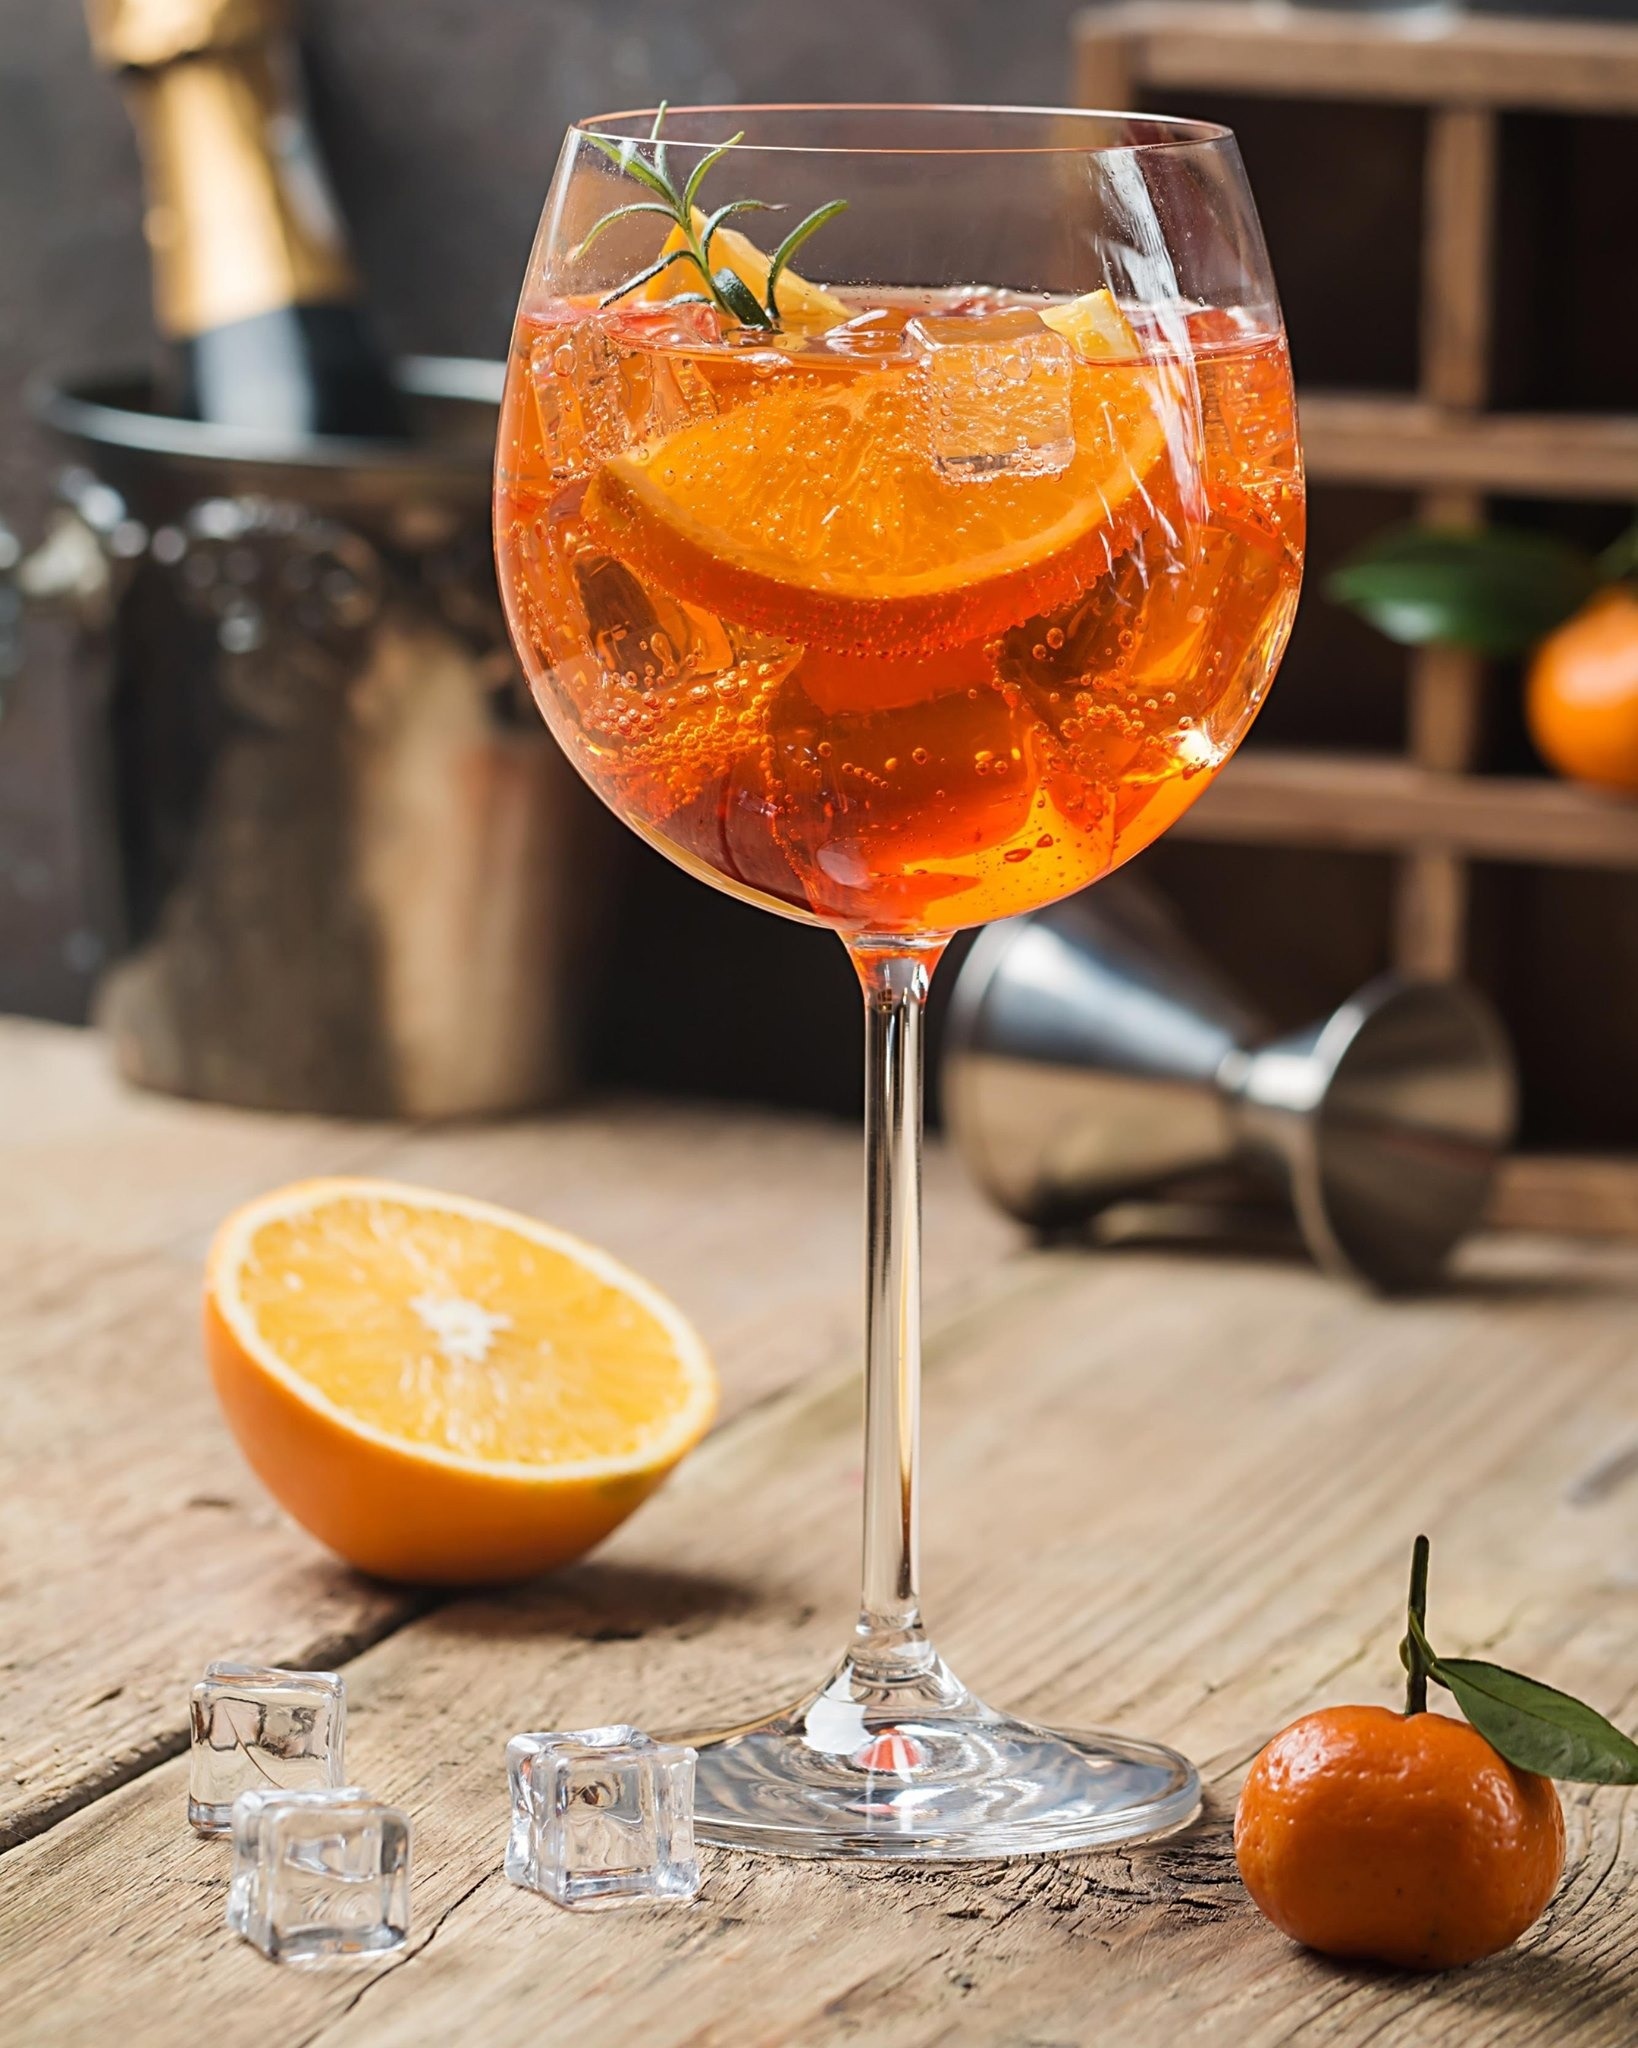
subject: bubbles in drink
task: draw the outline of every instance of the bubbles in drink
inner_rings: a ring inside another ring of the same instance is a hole
[[[1014,772],[1032,741],[1027,714],[994,687],[941,689],[929,678],[929,694],[897,705],[826,705],[826,668],[818,663],[807,687],[800,665],[769,705],[769,787],[776,799],[779,837],[796,863],[824,874],[832,914],[870,914],[885,888],[906,908],[962,892],[974,856],[1006,845],[1026,824],[1030,793],[1028,777]]]
[[[744,896],[848,930],[945,930],[1024,910],[1079,888],[1148,843],[1205,787],[1247,727],[1290,622],[1301,546],[1301,487],[1284,344],[1205,314],[1186,353],[1157,354],[1107,297],[1061,332],[1015,294],[857,294],[849,319],[774,334],[728,328],[706,306],[554,307],[522,319],[503,418],[497,534],[505,599],[537,696],[593,784],[649,839]]]
[[[614,308],[549,323],[533,336],[529,348],[529,375],[550,475],[559,481],[588,476],[599,462],[708,416],[716,409],[708,380],[687,351],[714,345],[717,325],[706,307],[685,304],[648,309]]]

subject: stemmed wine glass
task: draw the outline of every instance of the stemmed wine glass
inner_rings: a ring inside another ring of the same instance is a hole
[[[918,1585],[919,1207],[923,1008],[929,977],[953,932],[1048,903],[1092,883],[1154,839],[1207,787],[1248,728],[1284,647],[1300,576],[1304,508],[1287,353],[1267,258],[1234,137],[1207,123],[1092,112],[893,106],[650,109],[581,122],[569,129],[520,296],[496,461],[496,540],[510,631],[543,714],[582,776],[633,829],[695,875],[747,901],[839,933],[857,967],[867,1015],[867,1315],[862,1596],[852,1644],[816,1691],[765,1720],[698,1739],[697,1826],[706,1840],[789,1854],[952,1859],[1131,1841],[1176,1829],[1199,1809],[1197,1774],[1173,1751],[1122,1736],[1052,1731],[988,1708],[949,1671],[925,1633]]]

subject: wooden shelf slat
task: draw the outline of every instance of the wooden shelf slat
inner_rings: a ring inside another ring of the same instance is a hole
[[[1312,480],[1411,489],[1465,487],[1488,493],[1575,500],[1602,499],[1625,501],[1638,497],[1638,416],[1459,413],[1413,397],[1309,390],[1299,400],[1306,467]]]
[[[1395,758],[1253,749],[1241,755],[1219,781],[1171,830],[1195,840],[1391,852],[1431,847],[1481,860],[1638,870],[1638,802],[1563,781],[1441,773]]]
[[[1215,0],[1132,0],[1132,4],[1095,7],[1080,16],[1076,31],[1086,81],[1108,74],[1097,53],[1110,44],[1125,46],[1124,71],[1147,88],[1217,89],[1270,97],[1482,106],[1615,114],[1638,111],[1638,28],[1628,24],[1465,16],[1438,20],[1410,12],[1373,15],[1266,3],[1227,5]]]

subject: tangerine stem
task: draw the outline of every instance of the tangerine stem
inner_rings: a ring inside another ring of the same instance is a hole
[[[1406,1660],[1408,1672],[1406,1699],[1406,1716],[1426,1712],[1427,1706],[1428,1663],[1423,1651],[1430,1551],[1428,1538],[1420,1533],[1414,1541],[1408,1601],[1409,1621],[1406,1638]]]

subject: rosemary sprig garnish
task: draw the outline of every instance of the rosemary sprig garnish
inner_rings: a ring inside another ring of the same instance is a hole
[[[847,208],[848,201],[835,200],[814,210],[785,236],[771,256],[763,299],[730,265],[712,269],[712,244],[720,228],[734,214],[750,211],[782,212],[784,207],[753,199],[733,199],[703,216],[696,205],[703,180],[715,164],[744,138],[742,131],[703,154],[680,189],[672,175],[661,130],[668,107],[661,103],[648,140],[648,155],[636,137],[619,143],[589,133],[585,138],[623,173],[655,194],[656,198],[619,207],[603,217],[587,232],[576,253],[582,255],[615,223],[638,215],[655,215],[668,221],[685,239],[603,297],[601,305],[611,305],[679,263],[693,263],[706,289],[677,295],[677,302],[712,304],[744,327],[777,332],[781,325],[777,299],[778,281],[795,253],[815,231]]]

